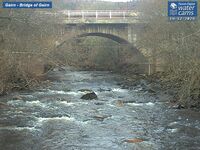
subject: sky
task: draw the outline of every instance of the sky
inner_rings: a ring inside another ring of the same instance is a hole
[[[131,0],[103,0],[101,1],[105,1],[118,2],[126,2]]]

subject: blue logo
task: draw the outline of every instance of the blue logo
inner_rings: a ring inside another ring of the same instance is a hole
[[[43,1],[34,2],[36,1],[32,2],[21,2],[17,1],[19,2],[3,2],[3,8],[19,8],[17,9],[22,8],[33,8],[31,9],[36,8],[41,8],[39,9],[48,8],[52,8],[52,2],[48,1],[49,2]]]
[[[195,20],[197,17],[197,9],[198,11],[197,5],[197,1],[168,1],[168,15],[170,20]]]
[[[171,3],[170,6],[170,8],[174,10],[177,9],[177,4],[175,3]]]

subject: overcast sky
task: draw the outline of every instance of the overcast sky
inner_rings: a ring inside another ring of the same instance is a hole
[[[103,1],[107,1],[118,2],[126,2],[131,0],[101,0]]]

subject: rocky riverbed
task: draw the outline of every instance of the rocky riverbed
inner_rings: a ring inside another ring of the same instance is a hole
[[[50,85],[44,88],[40,88],[34,91],[28,91],[16,92],[7,96],[0,98],[0,149],[3,150],[112,150],[175,150],[196,150],[200,149],[200,113],[196,111],[184,109],[174,109],[169,102],[170,97],[167,93],[159,92],[156,88],[157,84],[152,89],[146,81],[142,79],[138,79],[137,84],[129,85],[124,80],[122,76],[108,72],[88,71],[76,71],[67,69],[62,71],[56,70],[50,73],[49,76],[52,80]]]

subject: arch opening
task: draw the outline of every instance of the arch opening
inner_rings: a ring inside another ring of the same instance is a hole
[[[107,38],[112,40],[120,44],[130,44],[128,41],[118,36],[113,35],[113,34],[102,33],[96,32],[92,32],[94,33],[84,33],[80,35],[76,36],[78,37],[82,38],[81,37],[93,36],[97,36]]]
[[[128,50],[125,54],[127,57],[123,59],[125,60],[123,66],[124,67],[129,66],[133,67],[133,71],[140,70],[139,72],[147,72],[148,68],[147,65],[149,61],[147,57],[137,48],[131,43],[128,41],[118,36],[111,34],[96,32],[92,32],[90,33],[83,33],[78,35],[74,35],[71,39],[70,37],[71,40],[76,39],[84,38],[89,37],[100,37],[104,38],[109,39],[117,43],[123,47],[124,47],[124,51]],[[59,44],[56,48],[62,47],[63,44],[67,42],[67,40],[65,40]]]
[[[84,33],[77,36],[75,37],[78,38],[93,36],[107,38],[112,40],[116,42],[125,46],[125,45],[129,47],[129,49],[131,49],[134,54],[138,56],[137,57],[141,59],[141,62],[143,62],[147,63],[148,61],[147,59],[143,54],[137,47],[133,46],[133,44],[126,40],[118,36],[111,34],[96,32],[93,32],[89,33]]]
[[[132,45],[132,43],[131,43],[125,39],[115,35],[106,33],[96,32],[93,32],[89,33],[83,33],[79,35],[77,35],[71,39],[81,38],[88,37],[92,36],[91,37],[93,36],[106,38],[109,39],[110,39],[120,44],[128,46],[132,51],[136,57],[140,58],[140,62],[147,63],[148,63],[148,60],[139,49]],[[62,45],[66,43],[66,41],[64,41],[60,43],[55,47],[57,48],[62,47]]]

